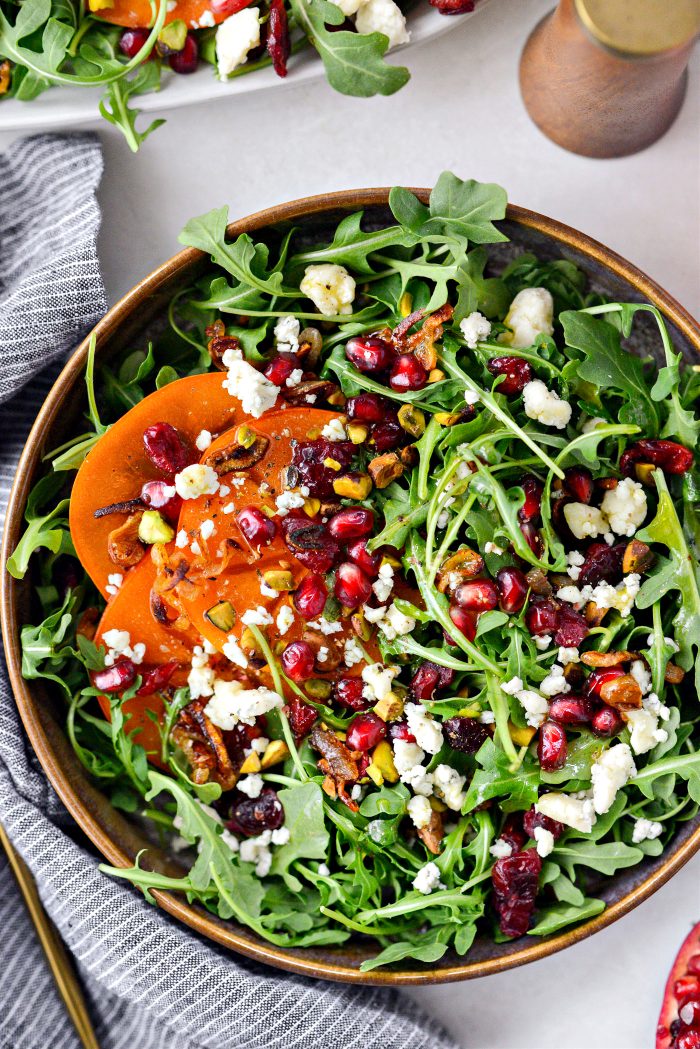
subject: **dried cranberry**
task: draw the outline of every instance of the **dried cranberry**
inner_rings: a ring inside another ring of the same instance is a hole
[[[603,685],[625,674],[624,670],[619,666],[611,667],[600,667],[593,670],[587,678],[585,688],[585,695],[590,696],[592,695],[600,697]]]
[[[142,673],[142,683],[136,692],[136,696],[144,696],[151,695],[165,688],[179,664],[176,660],[173,660],[146,670]]]
[[[591,472],[586,467],[569,467],[565,472],[565,485],[576,501],[581,503],[590,504],[594,490],[594,485]]]
[[[308,704],[303,702],[298,696],[293,695],[288,704],[288,718],[291,730],[296,740],[304,738],[311,729],[318,717],[316,710]]]
[[[372,393],[363,393],[348,399],[345,410],[349,418],[360,422],[371,423],[377,423],[385,421],[390,418],[393,410],[388,399]]]
[[[659,467],[665,472],[672,474],[681,474],[687,472],[693,464],[694,458],[693,452],[676,442],[665,440],[650,440],[644,439],[631,444],[622,455],[620,461],[620,471],[627,476],[632,476],[634,472],[634,464],[638,462],[649,463]]]
[[[429,3],[438,10],[440,14],[447,16],[462,14],[474,11],[475,0],[429,0]]]
[[[622,718],[616,709],[608,706],[604,706],[596,711],[591,720],[591,728],[595,735],[605,739],[615,735],[621,731],[625,724]]]
[[[347,731],[346,744],[351,750],[366,751],[371,750],[386,737],[386,723],[373,712],[366,712],[358,715],[351,723]]]
[[[544,549],[544,545],[539,531],[532,522],[519,522],[520,530],[524,537],[528,545],[536,557],[541,557]]]
[[[92,674],[92,680],[94,687],[105,693],[113,693],[121,691],[131,685],[136,677],[136,668],[133,662],[129,659],[124,658],[117,661],[111,666]]]
[[[314,675],[315,654],[309,642],[299,640],[292,642],[283,650],[281,658],[283,668],[286,674],[294,681],[298,683],[308,680]]]
[[[170,477],[181,471],[192,461],[192,457],[185,445],[183,439],[177,430],[170,424],[166,422],[157,422],[146,428],[143,434],[143,440],[146,453],[154,466]]]
[[[181,75],[186,75],[194,73],[198,67],[199,51],[197,41],[194,33],[188,33],[182,50],[172,53],[168,58],[169,65],[174,72]]]
[[[562,768],[566,762],[567,752],[567,740],[565,730],[557,723],[553,721],[547,721],[539,728],[537,751],[539,763],[543,771],[550,772]]]
[[[512,614],[519,612],[525,604],[528,590],[528,585],[524,573],[516,567],[504,567],[497,572],[496,581],[499,593],[499,601],[501,609],[505,612]]]
[[[299,442],[293,445],[291,472],[293,476],[293,483],[289,483],[289,470],[288,475],[289,487],[294,487],[298,484],[307,486],[311,496],[323,499],[331,499],[335,497],[333,483],[340,473],[348,469],[355,453],[355,448],[350,441],[330,442],[322,438],[305,442]],[[323,465],[328,457],[340,464],[341,471]]]
[[[555,696],[550,703],[549,718],[564,725],[584,724],[590,721],[594,709],[591,700],[586,697],[569,693]]]
[[[280,387],[284,386],[287,380],[295,369],[295,363],[288,358],[277,356],[270,361],[264,370],[264,374],[267,379],[274,384]]]
[[[375,425],[372,430],[371,441],[374,446],[377,453],[381,454],[394,449],[403,443],[407,437],[406,432],[397,421],[391,419],[385,422]]]
[[[513,852],[519,852],[523,847],[527,840],[527,834],[524,832],[522,814],[521,812],[514,812],[507,815],[504,821],[499,835],[505,842],[511,846]]]
[[[542,597],[532,597],[525,616],[525,623],[530,633],[535,636],[553,633],[557,629],[559,617],[558,608],[551,599]]]
[[[361,538],[348,545],[346,552],[349,558],[358,565],[369,577],[373,578],[377,576],[381,563],[382,555],[379,551],[375,552],[370,552],[367,550],[368,538]]]
[[[121,35],[119,42],[119,47],[121,51],[126,57],[130,59],[134,58],[144,45],[149,37],[149,30],[144,28],[136,28],[134,29],[126,29]]]
[[[529,928],[538,888],[538,881],[541,868],[541,860],[535,849],[527,849],[496,861],[492,869],[493,899],[501,930],[507,936],[516,937],[525,934]]]
[[[416,739],[410,730],[407,722],[404,719],[388,723],[388,732],[389,736],[392,741],[399,740],[412,743],[416,743]]]
[[[404,354],[397,357],[391,369],[389,383],[392,389],[398,392],[407,392],[420,390],[427,384],[427,372],[421,363],[414,355]]]
[[[340,545],[334,540],[324,525],[315,520],[290,514],[281,519],[281,526],[287,547],[301,563],[314,572],[321,573],[329,571],[340,555]]]
[[[487,367],[490,373],[495,376],[505,376],[495,387],[496,391],[510,397],[520,394],[526,385],[532,378],[532,369],[529,363],[521,358],[512,356],[500,356],[487,361]]]
[[[366,602],[372,594],[372,584],[368,577],[358,565],[350,562],[345,562],[339,566],[336,572],[334,593],[336,597],[345,608],[355,609]]]
[[[450,618],[455,625],[469,641],[474,641],[476,636],[477,621],[478,617],[476,613],[463,609],[457,605],[451,605],[449,611]],[[450,645],[454,647],[457,643],[445,632],[446,641]]]
[[[328,528],[332,536],[343,543],[350,539],[366,536],[370,534],[374,527],[374,514],[372,510],[361,507],[346,507],[334,515],[328,523]]]
[[[490,580],[486,579],[470,580],[459,585],[454,592],[453,598],[461,608],[477,612],[481,612],[495,609],[498,604],[499,596],[497,586]]]
[[[275,72],[279,77],[284,78],[287,74],[287,62],[291,52],[291,44],[287,12],[284,0],[271,0],[266,38],[266,47],[272,61]]]
[[[568,605],[563,602],[558,611],[557,629],[554,635],[554,643],[559,646],[572,647],[578,647],[589,634],[589,627],[585,617]]]
[[[226,825],[234,833],[252,837],[257,836],[266,830],[274,830],[279,828],[283,825],[285,817],[284,810],[275,790],[271,787],[265,786],[257,798],[250,798],[238,790],[234,790],[231,800],[230,808]]]
[[[276,534],[276,523],[255,506],[249,506],[239,511],[236,515],[236,520],[241,531],[250,544],[256,547],[269,544],[274,538]]]
[[[381,338],[374,336],[357,336],[349,339],[345,349],[347,357],[359,372],[370,373],[383,371],[389,368],[394,358],[394,352],[390,344]]]
[[[293,596],[293,602],[296,609],[304,618],[311,619],[322,613],[326,603],[328,592],[326,584],[322,575],[312,572],[305,576]]]
[[[465,753],[476,753],[488,736],[487,728],[475,718],[456,715],[445,720],[442,727],[445,738],[452,749]]]
[[[544,490],[542,482],[536,477],[529,475],[522,480],[519,485],[523,490],[525,494],[525,499],[523,505],[518,511],[518,516],[521,521],[526,522],[536,519],[540,516],[542,494]]]
[[[145,483],[141,490],[141,499],[149,508],[161,510],[167,519],[172,523],[177,523],[182,505],[182,499],[174,492],[173,487],[160,480],[153,480]]]
[[[534,832],[536,828],[541,828],[550,832],[556,840],[564,833],[565,825],[537,811],[534,806],[523,814],[523,827],[529,838],[534,839]]]
[[[623,578],[623,560],[626,544],[621,543],[611,547],[604,543],[594,542],[588,547],[578,580],[578,587],[587,585],[596,586],[603,581],[615,584]]]
[[[425,660],[418,667],[411,681],[411,690],[415,698],[422,701],[431,699],[437,690],[451,685],[455,675],[453,670]]]
[[[333,697],[336,702],[342,706],[353,711],[359,712],[368,709],[371,704],[369,700],[363,695],[364,685],[361,677],[348,677],[339,679],[335,684],[333,691]]]

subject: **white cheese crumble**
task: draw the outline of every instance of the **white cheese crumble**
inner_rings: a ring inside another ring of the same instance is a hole
[[[561,399],[556,391],[548,389],[546,385],[538,378],[527,383],[523,390],[523,401],[525,413],[528,417],[544,425],[563,430],[570,421],[572,411],[570,403]]]
[[[464,785],[467,779],[456,770],[447,764],[439,764],[433,773],[434,783],[434,791],[452,811],[460,811],[465,799]]]
[[[475,349],[478,343],[487,339],[491,332],[491,324],[480,312],[475,311],[461,321],[459,326],[462,334],[469,349]]]
[[[525,349],[533,345],[538,335],[544,334],[550,337],[553,333],[553,317],[554,305],[551,293],[546,288],[536,287],[523,289],[517,293],[510,305],[504,324],[510,331],[501,336],[500,341],[509,345],[513,348]]]
[[[443,740],[441,725],[430,716],[422,704],[408,703],[404,709],[410,731],[415,736],[417,744],[427,753],[434,754],[440,750]]]
[[[200,538],[206,541],[215,533],[215,525],[213,519],[204,519],[200,527]]]
[[[498,838],[489,848],[490,853],[496,860],[510,857],[512,855],[513,851],[512,845],[502,838]]]
[[[343,624],[339,621],[331,621],[321,618],[316,621],[309,621],[308,626],[313,629],[319,630],[326,636],[327,636],[343,631]]]
[[[426,753],[416,743],[405,740],[398,739],[393,742],[394,758],[394,762],[397,770],[401,776],[406,773],[414,767],[420,765],[424,758]]]
[[[305,500],[304,495],[287,490],[278,495],[275,500],[278,516],[286,516],[290,510],[303,508]]]
[[[534,827],[534,839],[536,843],[536,849],[540,857],[544,858],[551,854],[554,848],[555,840],[551,831],[543,827]]]
[[[259,797],[263,788],[263,781],[261,775],[254,773],[243,777],[236,783],[237,789],[250,798],[255,799]]]
[[[589,797],[578,798],[563,793],[553,792],[542,795],[537,801],[535,805],[537,811],[550,818],[566,825],[583,833],[590,833],[595,822],[596,818],[593,802]]]
[[[571,687],[568,683],[563,675],[563,668],[559,663],[554,663],[551,668],[547,676],[540,682],[539,687],[540,692],[545,696],[552,697],[559,694],[571,691]]]
[[[299,349],[300,322],[292,314],[279,318],[274,329],[274,335],[277,345],[278,352],[285,353],[297,353]]]
[[[663,823],[642,818],[636,820],[633,829],[632,840],[633,844],[638,844],[646,840],[653,840],[659,837],[663,831]]]
[[[487,541],[484,545],[484,550],[486,554],[503,555],[505,550],[499,546],[491,541]]]
[[[262,606],[257,606],[256,608],[247,610],[243,615],[241,620],[244,625],[249,626],[253,625],[258,626],[265,626],[273,624],[273,618],[269,611]]]
[[[378,32],[388,37],[389,41],[389,49],[409,42],[410,34],[407,29],[406,18],[401,9],[393,0],[364,0],[357,13],[355,25],[358,33],[363,34]]]
[[[356,287],[354,279],[343,266],[330,263],[307,266],[304,277],[300,284],[300,292],[312,301],[322,315],[326,316],[343,315],[352,313],[352,304],[354,300]]]
[[[387,609],[385,614],[379,622],[379,629],[387,640],[391,641],[395,640],[397,636],[403,636],[412,632],[416,624],[416,620],[400,611],[401,610],[393,602]]]
[[[574,647],[570,647],[560,646],[558,652],[558,662],[563,667],[580,662],[580,657],[578,648]]]
[[[643,661],[638,659],[633,661],[630,667],[630,674],[637,682],[644,696],[651,691],[652,683],[652,678],[651,674],[645,665]]]
[[[347,440],[347,433],[344,424],[340,418],[332,418],[322,429],[321,436],[332,442],[338,442]]]
[[[650,709],[641,708],[625,711],[625,717],[630,733],[630,744],[633,752],[637,755],[646,753],[654,748],[657,743],[664,742],[668,739],[668,732],[664,729],[658,727],[658,715]]]
[[[283,605],[278,612],[276,620],[276,625],[280,636],[284,636],[293,624],[295,618],[293,609],[288,605]]]
[[[186,467],[175,476],[174,482],[177,494],[184,500],[195,499],[203,495],[215,494],[219,487],[219,478],[214,469],[210,466],[203,464],[193,464]]]
[[[539,693],[531,690],[520,690],[514,694],[523,708],[527,725],[538,729],[546,718],[549,709],[549,705],[546,698]]]
[[[188,546],[189,542],[189,535],[185,529],[181,529],[177,534],[175,541],[175,546],[180,549],[183,549]]]
[[[255,718],[272,710],[282,707],[282,701],[277,693],[263,687],[247,690],[240,682],[215,679],[213,695],[204,710],[205,715],[216,725],[225,731],[230,731],[240,722],[251,725],[255,723]]]
[[[303,378],[303,370],[299,368],[293,370],[285,381],[285,387],[292,388],[300,384]]]
[[[352,637],[346,640],[344,646],[344,662],[347,667],[351,667],[362,661],[364,658],[363,650],[356,638]]]
[[[112,666],[117,659],[121,657],[127,658],[137,665],[143,661],[146,649],[145,644],[140,642],[132,644],[129,632],[114,628],[105,632],[101,637],[108,650],[104,661],[106,667]]]
[[[198,450],[203,452],[212,444],[212,435],[207,429],[202,429],[195,439],[195,444]]]
[[[565,505],[563,511],[566,522],[574,536],[579,539],[592,538],[609,533],[609,526],[607,518],[600,509],[580,502],[573,502]]]
[[[221,23],[216,32],[216,50],[217,66],[220,79],[224,80],[240,65],[246,62],[249,51],[260,44],[260,10],[256,7],[250,7],[235,13]]]
[[[567,573],[573,581],[577,581],[580,575],[582,566],[585,562],[585,557],[580,551],[574,550],[567,553],[567,562],[568,568]]]
[[[647,510],[647,499],[642,485],[630,478],[622,478],[616,487],[605,492],[601,505],[601,510],[608,520],[610,529],[618,535],[631,537],[646,518]]]
[[[629,745],[621,743],[604,751],[593,763],[591,769],[591,776],[593,788],[593,803],[595,811],[598,815],[607,813],[612,805],[617,793],[636,773],[636,768]]]
[[[364,685],[362,695],[371,702],[378,702],[387,697],[391,691],[393,680],[398,672],[398,668],[387,667],[380,663],[374,663],[364,667],[361,674]]]
[[[259,418],[275,405],[280,389],[243,358],[239,350],[230,349],[225,352],[222,359],[224,365],[227,369],[227,375],[222,384],[229,394],[239,400],[244,413],[254,418]],[[238,13],[242,15],[250,8]]]
[[[534,642],[537,649],[541,651],[546,651],[549,647],[552,641],[552,635],[548,634],[536,635],[534,638]]]
[[[195,699],[212,695],[214,691],[215,673],[213,669],[208,666],[208,656],[200,646],[194,646],[191,662],[191,669],[188,676],[188,683],[191,699]]]
[[[105,588],[107,593],[111,596],[115,596],[118,592],[123,582],[123,573],[110,573],[108,576],[108,581]]]
[[[429,824],[432,816],[432,810],[429,802],[427,798],[421,795],[416,795],[411,798],[407,804],[407,812],[413,823],[417,829],[421,829]]]
[[[430,895],[435,889],[443,887],[440,878],[440,873],[439,869],[435,863],[431,861],[421,868],[412,882],[413,888],[420,893],[424,895]]]
[[[226,642],[222,647],[222,651],[225,657],[231,662],[243,669],[248,666],[248,661],[246,657],[234,635],[229,635]]]
[[[377,579],[372,586],[373,591],[378,601],[384,605],[387,601],[393,588],[394,582],[394,568],[388,563],[383,563],[380,567]]]
[[[600,426],[603,425],[607,425],[607,420],[601,417],[585,417],[586,420],[581,427],[581,432],[585,434],[590,433]]]

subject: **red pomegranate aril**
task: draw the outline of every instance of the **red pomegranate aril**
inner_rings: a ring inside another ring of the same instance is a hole
[[[540,533],[534,524],[529,522],[519,522],[520,530],[530,548],[536,557],[541,557],[544,549],[544,545]]]
[[[515,614],[523,608],[527,596],[528,586],[524,573],[516,567],[504,567],[497,572],[496,581],[499,593],[499,603],[502,610],[510,614]]]
[[[276,357],[268,363],[264,371],[265,377],[271,382],[278,386],[283,387],[290,376],[295,369],[295,364],[290,359],[282,357]]]
[[[136,667],[131,660],[125,658],[117,661],[111,666],[92,674],[92,684],[103,693],[113,693],[121,691],[131,685],[136,677]]]
[[[499,598],[498,589],[492,581],[487,579],[470,580],[458,586],[454,592],[453,598],[461,608],[477,612],[489,611],[497,607]]]
[[[242,9],[246,6],[245,0],[209,0],[209,6],[213,14],[222,16],[226,18]]]
[[[345,562],[338,567],[336,572],[334,592],[336,597],[345,608],[355,609],[365,603],[372,594],[372,584],[368,577],[358,565],[350,562]]]
[[[691,974],[687,974],[676,980],[673,986],[673,992],[681,1007],[687,1000],[700,998],[700,977]]]
[[[410,354],[403,354],[396,358],[390,372],[389,383],[392,389],[398,392],[409,392],[423,389],[427,382],[427,372],[418,359]]]
[[[194,73],[198,66],[199,50],[196,38],[193,33],[188,33],[182,50],[175,52],[169,56],[168,61],[171,68],[174,72],[180,75],[186,75]]]
[[[349,558],[358,565],[368,576],[372,578],[377,576],[381,563],[382,555],[379,551],[373,552],[369,552],[367,548],[368,542],[368,538],[362,538],[356,540],[347,546],[346,551]]]
[[[328,591],[323,575],[312,572],[305,576],[293,595],[293,601],[296,611],[306,619],[312,619],[319,615],[323,612],[328,596]]]
[[[410,730],[407,721],[403,720],[388,723],[388,733],[389,737],[392,741],[399,740],[412,743],[416,743],[416,739]]]
[[[535,636],[553,633],[556,629],[558,624],[558,609],[549,598],[536,597],[531,599],[530,603],[525,616],[525,623],[530,633]]]
[[[594,490],[594,484],[591,472],[586,467],[569,467],[565,472],[565,484],[569,491],[574,497],[577,502],[589,504],[592,498]]]
[[[563,725],[569,725],[584,724],[590,721],[593,714],[593,705],[590,699],[568,693],[554,696],[550,703],[549,718]]]
[[[415,698],[422,701],[431,699],[436,691],[441,688],[447,687],[453,682],[455,674],[453,670],[425,660],[417,669],[411,681],[411,690]]]
[[[287,714],[291,729],[295,739],[299,740],[305,737],[309,732],[316,721],[318,716],[316,710],[308,704],[303,702],[298,696],[293,695],[289,702],[287,710]]]
[[[374,527],[374,514],[372,510],[362,507],[346,507],[334,515],[328,523],[328,529],[333,537],[342,542],[352,539],[366,536],[370,534]]]
[[[374,393],[363,393],[348,399],[345,409],[348,418],[356,421],[368,423],[378,423],[386,421],[390,416],[392,411],[391,404],[384,398]]]
[[[449,611],[450,618],[455,625],[469,641],[475,641],[476,633],[478,615],[471,611],[464,609],[457,605],[451,605]],[[448,644],[452,646],[456,646],[457,642],[445,632],[445,638]]]
[[[258,508],[250,506],[243,509],[237,513],[236,518],[239,528],[252,547],[270,543],[276,535],[276,523],[264,514]]]
[[[186,448],[179,432],[170,424],[166,422],[156,422],[144,430],[143,440],[146,453],[151,462],[161,471],[171,477],[182,470],[192,461],[192,457]]]
[[[456,715],[443,721],[443,728],[444,736],[448,744],[452,749],[460,752],[473,754],[478,751],[488,736],[488,732],[485,725],[481,724],[478,719]]]
[[[385,722],[375,714],[371,712],[360,714],[352,721],[347,731],[346,744],[351,750],[366,751],[371,750],[386,737],[387,728]]]
[[[604,706],[595,712],[591,719],[591,728],[594,734],[601,738],[608,738],[613,736],[620,732],[625,724],[622,718],[616,709],[608,706]]]
[[[588,677],[585,686],[585,695],[589,696],[593,695],[600,697],[602,688],[604,684],[620,676],[624,675],[625,671],[619,666],[611,667],[600,667],[593,670]]]
[[[284,810],[275,790],[271,787],[265,786],[257,798],[250,798],[239,791],[235,791],[232,799],[226,826],[235,833],[253,837],[257,836],[266,830],[277,830],[283,825],[285,817]]]
[[[501,930],[506,936],[515,937],[523,935],[528,931],[534,908],[542,862],[535,849],[527,849],[497,860],[492,869],[493,901]]]
[[[348,340],[345,349],[346,356],[359,372],[368,373],[383,371],[389,368],[394,358],[394,352],[390,344],[381,338],[374,336],[356,336]]]
[[[529,363],[521,358],[510,356],[502,356],[488,360],[487,367],[490,373],[495,376],[506,376],[496,386],[496,392],[509,396],[514,396],[520,394],[526,385],[532,378],[532,369]]]
[[[429,0],[430,5],[436,8],[442,16],[449,16],[461,14],[473,11],[475,6],[475,0]]]
[[[339,679],[335,684],[333,691],[333,698],[337,703],[346,708],[356,712],[367,710],[371,706],[371,702],[363,695],[364,685],[361,677],[347,677]]]
[[[688,962],[687,968],[689,972],[700,976],[700,953],[691,956]]]
[[[692,467],[694,460],[693,452],[679,443],[666,440],[649,440],[645,439],[636,442],[629,446],[620,458],[620,471],[627,476],[634,476],[634,463],[645,462],[660,467],[663,471],[672,474],[682,474],[686,472]]]
[[[700,999],[690,999],[685,1001],[679,1010],[679,1018],[684,1024],[690,1027],[694,1025],[700,1027]]]
[[[144,45],[149,37],[149,30],[142,28],[135,28],[133,29],[126,29],[121,35],[119,42],[120,51],[129,59],[134,58]]]
[[[135,694],[138,696],[145,696],[154,694],[165,688],[173,675],[179,664],[176,660],[173,660],[146,670],[142,673],[142,683]]]
[[[535,840],[535,828],[541,828],[550,832],[557,840],[565,830],[565,825],[537,811],[533,806],[523,814],[523,826],[525,831],[529,838]]]
[[[313,649],[309,643],[304,641],[293,641],[282,652],[281,660],[284,671],[294,682],[299,683],[309,679],[314,675],[315,654]]]
[[[557,627],[554,637],[554,645],[578,648],[590,631],[589,626],[584,616],[563,602],[558,611]]]
[[[541,508],[541,500],[544,489],[543,483],[533,476],[527,476],[519,485],[523,490],[525,494],[525,499],[523,505],[518,511],[518,516],[521,521],[527,522],[539,517]]]
[[[567,757],[567,739],[565,730],[557,722],[547,721],[539,728],[537,751],[539,763],[544,772],[552,772],[563,767]]]
[[[682,1031],[678,1035],[674,1044],[674,1049],[700,1049],[700,1027],[697,1027]]]
[[[182,505],[182,499],[173,490],[173,486],[168,485],[165,481],[153,480],[145,483],[141,490],[141,499],[149,508],[161,510],[171,523],[177,523]]]

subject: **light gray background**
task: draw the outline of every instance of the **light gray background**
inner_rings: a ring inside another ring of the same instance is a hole
[[[336,189],[374,185],[432,185],[441,170],[505,185],[511,200],[572,224],[614,248],[659,281],[693,313],[700,317],[700,63],[695,55],[686,104],[679,120],[659,143],[634,158],[597,162],[568,154],[547,141],[527,119],[517,88],[517,59],[530,28],[552,5],[552,0],[494,0],[482,14],[400,59],[411,64],[412,81],[391,99],[361,100],[338,97],[322,80],[175,112],[136,157],[130,155],[119,135],[103,128],[106,170],[100,195],[104,217],[99,250],[111,302],[177,249],[176,234],[189,217],[228,202],[233,217],[300,196]],[[522,969],[469,983],[417,990],[412,993],[451,1029],[465,1049],[644,1049],[651,1045],[666,972],[692,920],[700,919],[700,860],[699,856],[656,896],[606,931],[564,953]],[[10,142],[9,135],[0,135],[0,150]]]

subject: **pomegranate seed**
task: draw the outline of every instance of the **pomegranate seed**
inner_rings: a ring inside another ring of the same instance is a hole
[[[586,467],[569,467],[565,472],[565,485],[574,497],[575,500],[581,503],[589,504],[592,498],[594,490],[594,485],[591,472]]]
[[[397,357],[390,371],[389,382],[392,389],[398,392],[408,392],[422,389],[427,384],[427,372],[415,356],[408,354],[404,354]]]
[[[608,738],[620,732],[625,724],[621,716],[614,708],[607,706],[602,706],[593,716],[591,720],[591,727],[594,734],[599,737],[604,738]]]
[[[314,572],[322,573],[329,571],[336,561],[340,553],[340,546],[332,537],[324,525],[305,516],[301,517],[290,514],[282,519],[281,525],[287,547],[301,563]]]
[[[525,499],[523,505],[518,511],[518,516],[521,521],[528,522],[540,516],[541,500],[544,489],[543,484],[535,477],[531,475],[525,478],[519,485],[523,490],[525,494]]]
[[[130,659],[117,660],[112,666],[96,672],[92,676],[93,685],[103,693],[112,693],[121,691],[131,685],[136,677],[136,667]]]
[[[282,665],[285,672],[294,682],[299,683],[310,679],[314,674],[315,655],[314,651],[309,643],[304,641],[295,641],[286,646],[281,657]]]
[[[536,557],[541,557],[544,549],[543,541],[539,532],[532,522],[520,522],[519,527],[528,545]]]
[[[425,661],[417,669],[411,681],[411,689],[414,696],[421,701],[430,700],[438,689],[448,687],[454,679],[454,671],[450,669],[431,662]]]
[[[677,1038],[674,1044],[674,1049],[700,1049],[700,1028],[696,1028],[689,1029],[678,1034]]]
[[[351,560],[357,564],[366,574],[372,578],[377,576],[381,564],[382,556],[380,551],[372,552],[367,551],[368,538],[361,538],[348,545],[347,550],[347,554]]]
[[[199,51],[197,42],[194,34],[188,33],[183,47],[181,51],[175,52],[169,56],[168,61],[171,68],[175,73],[182,75],[187,75],[195,72],[198,66]]]
[[[689,1026],[697,1025],[700,1026],[700,1000],[696,999],[685,1000],[685,1002],[679,1011],[679,1017],[683,1023]]]
[[[527,834],[524,832],[522,814],[521,812],[515,812],[506,816],[499,836],[510,845],[514,852],[519,852],[524,846],[527,840]]]
[[[564,833],[565,825],[541,813],[537,812],[533,805],[523,816],[523,827],[529,838],[534,839],[534,832],[536,828],[542,828],[548,830],[556,840]]]
[[[368,751],[372,749],[386,737],[386,723],[373,712],[366,712],[358,715],[351,723],[347,732],[346,743],[351,750]]]
[[[161,510],[171,523],[177,522],[182,504],[182,499],[176,493],[172,494],[172,486],[167,485],[165,481],[153,480],[145,483],[141,490],[141,499],[150,508]]]
[[[336,574],[334,591],[336,597],[346,608],[355,609],[368,600],[372,592],[372,585],[370,580],[358,565],[350,562],[345,562],[338,567]]]
[[[621,543],[611,547],[604,543],[595,542],[588,547],[580,573],[578,583],[579,587],[587,585],[595,586],[599,583],[604,581],[616,584],[622,580],[623,574],[622,564],[627,543]]]
[[[342,542],[355,538],[369,535],[374,527],[374,514],[372,510],[361,507],[347,507],[335,514],[328,523],[328,528],[332,536]]]
[[[551,721],[547,721],[540,727],[537,749],[538,759],[543,770],[549,772],[562,768],[566,761],[567,753],[567,740],[565,731],[558,723]]]
[[[625,674],[625,671],[619,666],[612,667],[599,667],[592,671],[588,677],[585,687],[585,695],[589,696],[593,695],[600,697],[602,688],[605,683]]]
[[[443,723],[444,736],[452,749],[465,753],[476,753],[488,736],[487,728],[475,718],[457,715],[447,719]]]
[[[416,743],[416,738],[411,732],[405,719],[388,723],[388,733],[391,740],[400,740],[413,743]]]
[[[585,724],[590,721],[593,713],[592,702],[585,697],[571,694],[561,694],[552,698],[549,713],[549,718],[563,725]]]
[[[644,439],[634,443],[628,447],[621,457],[620,462],[620,469],[623,474],[631,477],[634,473],[634,464],[638,462],[647,462],[659,467],[665,472],[672,474],[681,474],[687,472],[693,464],[694,458],[693,452],[676,442],[665,440],[648,440]]]
[[[524,573],[516,567],[506,567],[499,570],[496,577],[496,581],[499,593],[499,601],[501,609],[505,612],[512,614],[519,612],[525,604],[528,590],[528,585]]]
[[[559,646],[572,647],[578,647],[590,632],[588,624],[584,616],[566,604],[562,604],[558,611],[557,629],[554,636],[554,643]]]
[[[688,974],[675,981],[673,991],[676,998],[681,1006],[688,1000],[700,998],[700,977]]]
[[[527,849],[516,853],[509,857],[497,860],[492,869],[493,899],[501,930],[507,936],[516,937],[525,934],[528,930],[533,912],[538,888],[538,880],[541,869],[541,860],[535,849]]]
[[[144,696],[151,695],[165,688],[179,664],[176,660],[173,660],[149,669],[144,672],[142,676],[142,683],[136,692],[136,696]]]
[[[171,477],[185,468],[192,460],[180,434],[171,424],[164,422],[157,422],[148,427],[144,432],[143,438],[146,454],[154,465],[160,470]]]
[[[381,338],[373,336],[356,336],[347,341],[345,351],[347,357],[359,372],[370,373],[386,370],[391,364],[394,358],[394,353],[390,344]]]
[[[236,519],[241,531],[250,544],[257,547],[268,544],[273,540],[276,534],[276,526],[274,521],[266,516],[258,508],[251,506],[239,511],[236,515]]]
[[[295,365],[290,359],[278,356],[269,362],[264,371],[265,377],[271,382],[278,386],[283,387],[290,376],[295,369]]]
[[[360,677],[349,677],[339,679],[335,684],[333,692],[333,699],[342,706],[356,712],[367,710],[371,704],[369,700],[363,696],[364,683]]]
[[[449,610],[450,618],[455,625],[469,641],[474,641],[476,634],[477,622],[478,616],[474,612],[464,609],[457,605],[451,605]],[[448,644],[454,646],[457,644],[449,635],[445,634],[446,639]]]
[[[700,954],[695,954],[690,957],[687,967],[688,971],[689,972],[700,976]]]
[[[375,425],[372,430],[371,439],[377,452],[381,454],[387,451],[394,449],[403,443],[407,435],[396,419]]]
[[[497,608],[499,596],[497,586],[489,579],[479,579],[463,583],[456,588],[453,596],[455,601],[461,608],[473,611],[480,612],[491,610]]]
[[[323,612],[328,596],[327,586],[322,575],[312,572],[305,576],[293,596],[293,602],[297,612],[307,619],[311,619]]]
[[[317,719],[318,715],[314,708],[304,702],[294,694],[288,704],[288,717],[291,729],[295,739],[299,740],[306,736]]]
[[[134,29],[126,29],[121,35],[119,42],[119,47],[121,51],[127,58],[131,59],[135,57],[147,41],[150,32],[144,28],[136,28]]]
[[[525,616],[525,621],[527,628],[532,635],[542,635],[554,632],[558,624],[558,609],[549,598],[535,597],[531,600]]]
[[[487,361],[487,367],[490,373],[495,376],[506,376],[496,385],[496,392],[509,396],[514,396],[521,393],[525,386],[532,378],[532,369],[529,363],[521,358],[510,356],[501,356]]]
[[[368,423],[376,423],[383,422],[390,417],[392,409],[387,399],[371,393],[363,393],[348,399],[345,410],[350,419]]]
[[[238,790],[233,795],[227,821],[227,828],[237,834],[242,834],[246,836],[257,836],[265,830],[274,830],[279,828],[283,825],[285,816],[284,810],[275,790],[271,787],[265,786],[257,798],[250,798]]]

